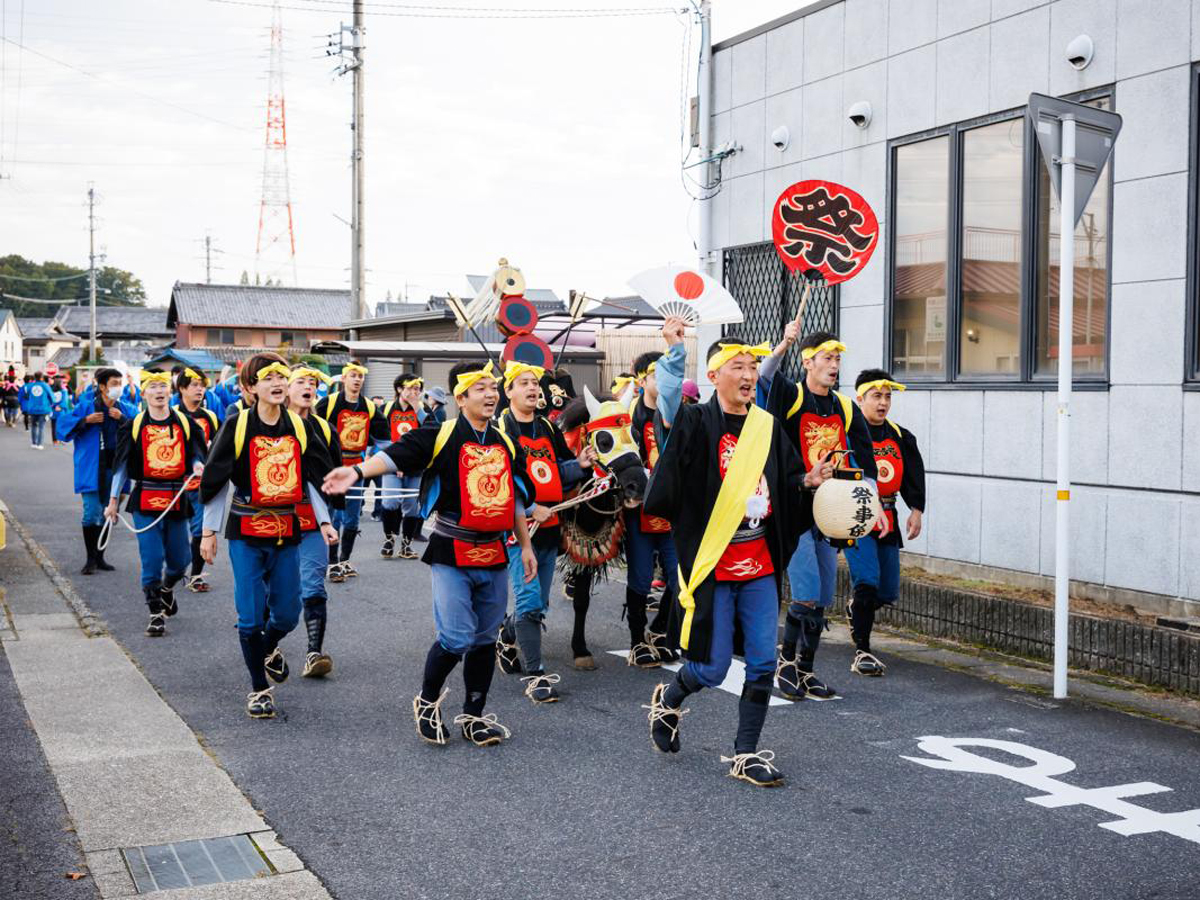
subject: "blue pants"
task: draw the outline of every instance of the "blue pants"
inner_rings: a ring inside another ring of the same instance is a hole
[[[98,472],[98,491],[81,492],[82,510],[81,524],[85,526],[98,526],[103,524],[104,520],[103,511],[108,502],[111,488],[112,472],[101,467]]]
[[[554,576],[558,548],[551,546],[541,549],[534,547],[538,567],[537,576],[533,581],[526,583],[519,545],[509,545],[507,549],[509,563],[508,570],[509,581],[514,595],[514,610],[516,618],[540,622],[549,608],[549,599]]]
[[[235,581],[235,599],[238,632],[245,635],[255,634],[263,630],[263,624],[269,610],[267,627],[286,634],[296,626],[301,611],[298,545],[268,546],[253,545],[246,541],[236,539],[228,541],[230,559]]]
[[[419,499],[417,495],[401,498],[393,493],[385,494],[382,502],[383,508],[389,510],[401,509],[403,516],[407,518],[419,518]],[[419,475],[401,477],[395,474],[385,474],[382,480],[383,489],[387,492],[392,492],[401,488],[419,489],[421,479]]]
[[[299,546],[299,561],[300,595],[304,601],[314,597],[327,598],[325,579],[328,549],[319,529],[304,533]]]
[[[30,416],[31,424],[31,445],[39,446],[43,443],[45,427],[47,416],[44,414],[33,414]]]
[[[836,584],[837,549],[821,538],[815,525],[810,531],[802,534],[787,570],[792,599],[791,608],[795,615],[800,616],[803,603],[814,603],[821,608],[832,606]]]
[[[143,587],[154,585],[172,586],[182,577],[191,561],[189,523],[187,519],[174,519],[167,517],[151,528],[137,535],[141,567],[141,583]],[[154,521],[157,515],[133,510],[132,516],[135,527],[144,528]]]
[[[504,569],[458,568],[442,564],[432,564],[431,569],[434,619],[439,643],[449,653],[461,656],[474,648],[493,644],[506,611],[508,572]]]
[[[330,509],[332,525],[341,533],[349,531],[357,531],[363,502],[363,494],[356,485],[346,494],[344,509]]]
[[[201,538],[203,535],[203,506],[200,501],[200,495],[198,490],[189,493],[187,496],[192,504],[193,510],[190,520],[190,534],[192,538]]]
[[[732,660],[735,621],[741,625],[744,640],[745,680],[751,682],[773,675],[776,667],[776,647],[779,601],[774,574],[744,582],[716,582],[713,600],[713,630],[709,661],[704,664],[689,660],[684,665],[697,682],[706,687],[716,687],[724,681]]]
[[[887,604],[894,603],[898,596],[900,576],[899,545],[879,542],[873,535],[858,540],[855,545],[844,550],[850,571],[852,586],[863,582],[877,587],[879,602]]]
[[[668,592],[677,588],[678,561],[671,533],[648,533],[642,531],[638,522],[638,511],[634,510],[626,516],[626,527],[627,584],[630,590],[643,596],[650,592],[653,577],[655,552],[660,557]]]

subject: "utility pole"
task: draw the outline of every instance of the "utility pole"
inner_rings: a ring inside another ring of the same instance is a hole
[[[713,183],[711,159],[713,155],[712,138],[712,94],[713,90],[712,67],[711,0],[700,0],[698,12],[700,23],[700,52],[697,77],[697,106],[700,160],[704,161],[700,167],[701,195],[699,201],[699,221],[697,244],[699,271],[718,279],[712,246],[712,214],[713,194],[709,187]],[[699,326],[697,333],[698,346],[705,347],[722,335],[721,326]],[[695,377],[698,384],[706,385],[703,359],[698,359]]]
[[[88,193],[89,249],[89,287],[90,321],[89,360],[94,366],[97,354],[96,345],[97,320],[96,315],[96,294],[95,241],[95,218],[94,214],[95,196],[94,185],[89,182]]]
[[[353,152],[352,156],[353,180],[351,295],[351,320],[366,319],[365,275],[364,194],[364,81],[363,63],[364,9],[363,0],[353,0],[352,59],[349,66],[352,70],[353,84]]]
[[[211,236],[206,234],[204,241],[205,243],[205,258],[206,280],[206,284],[212,284],[211,269],[211,254],[212,250],[211,245]]]

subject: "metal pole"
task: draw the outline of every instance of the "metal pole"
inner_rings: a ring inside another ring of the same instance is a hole
[[[363,0],[354,0],[352,37],[353,117],[352,127],[353,133],[352,240],[351,291],[351,320],[366,319],[365,276],[364,203],[364,154],[363,149],[364,115],[363,93],[364,89],[363,56],[364,15]]]
[[[712,75],[711,0],[701,0],[699,8],[700,24],[700,51],[697,80],[697,107],[700,160],[709,160],[713,154],[712,141],[712,103],[713,81]],[[706,163],[699,167],[701,183],[701,197],[699,201],[697,246],[699,270],[719,280],[712,244],[712,199],[707,188],[711,183],[712,163]],[[721,326],[702,326],[697,327],[697,345],[703,348],[721,336]],[[701,350],[695,362],[696,371],[694,376],[698,385],[708,387],[704,369],[703,349]]]
[[[96,346],[97,319],[96,314],[96,280],[94,235],[95,231],[94,212],[94,187],[89,184],[88,193],[89,217],[89,292],[90,316],[89,361],[94,366],[97,353]]]
[[[212,284],[211,273],[211,235],[205,235],[205,250],[206,272],[206,284]]]
[[[697,83],[698,101],[697,105],[699,140],[699,153],[702,160],[710,159],[712,152],[711,137],[712,93],[711,39],[711,0],[702,0],[699,13],[700,17],[701,43]],[[698,256],[700,269],[710,275],[714,275],[713,268],[711,236],[712,199],[699,200]],[[700,169],[702,185],[710,184],[710,164],[705,163]]]
[[[1074,243],[1076,122],[1072,116],[1062,119],[1060,213],[1059,340],[1057,416],[1057,471],[1053,694],[1056,699],[1067,698],[1067,664],[1069,645],[1069,573],[1070,551],[1069,510],[1070,486],[1070,405],[1073,369],[1073,306],[1075,247]]]

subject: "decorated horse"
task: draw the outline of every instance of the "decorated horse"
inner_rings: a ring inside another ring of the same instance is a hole
[[[597,459],[591,478],[582,484],[560,513],[562,543],[559,566],[575,611],[572,645],[575,668],[592,670],[597,666],[586,643],[585,629],[592,585],[596,579],[606,577],[610,564],[620,557],[625,529],[624,508],[635,507],[642,501],[648,479],[631,432],[630,404],[633,393],[631,387],[618,399],[597,400],[585,386],[584,397],[567,402],[558,421],[569,446],[577,454],[585,445],[593,448]]]

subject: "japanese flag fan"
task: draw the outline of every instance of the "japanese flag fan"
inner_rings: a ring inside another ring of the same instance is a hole
[[[721,285],[708,275],[678,266],[668,266],[644,271],[629,279],[628,284],[664,317],[677,316],[683,319],[687,325],[741,323],[745,317],[733,296]]]

